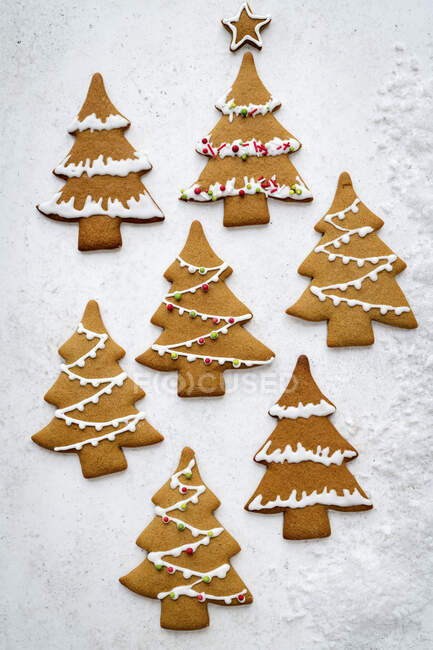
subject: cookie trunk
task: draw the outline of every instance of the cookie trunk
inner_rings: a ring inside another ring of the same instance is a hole
[[[316,505],[303,508],[286,509],[284,512],[283,535],[284,539],[297,540],[311,539],[327,537],[331,535],[331,530],[326,506],[320,505]]]
[[[374,341],[374,334],[370,318],[363,310],[361,306],[351,307],[346,307],[346,312],[344,312],[340,305],[337,309],[339,312],[328,321],[327,338],[327,346],[332,347],[361,346],[373,345]]]
[[[78,453],[84,478],[94,478],[108,474],[119,472],[127,468],[127,461],[121,448],[109,441],[103,441],[94,447],[90,444],[86,444]]]
[[[227,227],[231,227],[249,225],[267,224],[270,219],[267,203],[267,199],[264,193],[260,193],[253,195],[246,195],[242,197],[226,197],[224,200],[224,219],[223,224]]]
[[[184,596],[180,596],[177,600],[173,600],[168,597],[161,600],[161,611],[160,624],[162,628],[177,630],[192,630],[206,628],[209,624],[209,616],[206,602],[202,602],[195,598]]]
[[[204,372],[196,370],[192,371],[188,369],[180,369],[178,375],[178,397],[193,397],[220,396],[225,394],[225,383],[222,371],[216,371],[208,370]]]
[[[79,236],[78,247],[80,251],[83,251],[118,248],[122,246],[122,240],[120,230],[121,219],[117,217],[112,217],[105,215],[95,215],[85,218],[81,218],[79,222]]]

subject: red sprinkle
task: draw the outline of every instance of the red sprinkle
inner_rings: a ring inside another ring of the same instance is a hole
[[[263,175],[259,177],[258,180],[259,181],[260,181],[265,177]]]
[[[229,320],[229,323],[234,323],[235,321],[236,320],[232,317],[231,317],[227,320]]]
[[[169,573],[173,573],[174,572],[174,568],[172,567],[168,567],[168,569],[167,569]]]
[[[201,345],[203,345],[205,343],[205,339],[202,337],[198,339],[198,343]]]
[[[238,598],[239,601],[243,601],[245,598],[246,597],[242,594],[240,594],[239,593]]]
[[[207,292],[209,288],[209,285],[205,283],[201,286],[201,287],[204,292]]]
[[[205,357],[204,362],[206,365],[210,365],[211,364],[211,360],[210,358],[206,358]]]
[[[225,185],[221,185],[220,188],[221,191],[225,191],[226,188]]]
[[[182,493],[186,493],[187,492],[187,488],[186,487],[182,487],[181,490]]]
[[[257,108],[253,109],[252,112],[251,110],[249,114],[252,115],[257,111]]]
[[[168,523],[169,522],[169,518],[166,516],[163,517],[163,522],[166,523]]]
[[[240,190],[239,191],[239,196],[243,197],[245,195],[245,191],[242,189]]]
[[[197,195],[201,193],[201,188],[199,187],[197,187],[194,189],[194,193]]]
[[[272,178],[271,181],[275,187],[278,187],[278,185]]]
[[[186,553],[190,555],[193,554],[193,549],[192,547],[188,547],[186,550]]]
[[[213,320],[213,323],[218,324],[220,321],[218,317],[215,317],[211,320]]]
[[[169,303],[168,305],[167,303],[167,309],[168,311],[172,311],[173,309],[173,304]]]
[[[208,149],[207,148],[203,148],[203,152],[205,155],[208,151]]]
[[[208,147],[213,157],[216,158],[216,155],[212,148],[210,144],[209,143]]]
[[[277,191],[278,189],[279,188],[274,188],[274,189],[269,192],[272,193],[273,193]]]
[[[239,151],[239,146],[237,145],[233,145],[232,147],[232,151],[235,153]]]
[[[203,138],[202,141],[203,144],[205,144],[209,141],[205,138]]]
[[[197,597],[199,601],[202,601],[203,599],[203,597],[200,593]]]
[[[217,150],[218,152],[226,146],[226,145],[224,142]]]

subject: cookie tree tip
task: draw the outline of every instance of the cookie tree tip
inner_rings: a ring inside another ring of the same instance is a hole
[[[208,603],[226,606],[237,606],[252,603],[253,597],[228,560],[240,551],[240,545],[221,525],[212,512],[221,504],[217,498],[202,481],[193,450],[187,446],[183,451],[176,471],[152,499],[155,506],[155,517],[137,539],[137,544],[148,552],[146,559],[136,568],[120,579],[121,584],[144,597],[159,599],[161,603],[161,627],[168,629],[186,630],[203,628],[209,625]]]
[[[42,447],[58,452],[78,454],[83,474],[88,479],[126,469],[127,463],[121,447],[135,447],[149,445],[162,441],[163,437],[148,423],[143,412],[135,408],[134,403],[145,396],[144,391],[130,379],[117,362],[126,352],[109,337],[101,317],[97,301],[91,300],[87,305],[82,319],[75,333],[58,351],[65,361],[61,366],[60,376],[45,396],[47,402],[57,407],[53,420],[43,429],[32,437],[33,441]]]
[[[207,165],[196,182],[188,188],[181,190],[180,199],[208,202],[224,199],[224,226],[237,226],[269,223],[267,199],[274,198],[282,200],[303,202],[312,200],[312,196],[290,160],[290,155],[302,146],[277,120],[272,113],[280,107],[281,103],[271,95],[258,76],[252,54],[248,52],[244,56],[238,75],[233,85],[217,103],[216,107],[223,115],[211,133],[200,139],[196,147],[197,152],[209,158]]]
[[[312,321],[328,320],[328,332],[327,343],[329,347],[370,345],[374,343],[374,335],[371,321],[375,320],[388,325],[410,329],[417,327],[417,322],[409,305],[395,278],[407,265],[375,234],[383,226],[383,221],[367,208],[357,196],[348,172],[344,172],[339,179],[334,199],[328,213],[315,225],[315,230],[323,234],[322,239],[300,266],[297,272],[312,279],[311,283],[297,302],[286,310],[288,314]]]
[[[230,290],[224,282],[232,272],[229,265],[221,260],[212,250],[206,238],[200,223],[196,221],[192,224],[187,241],[181,253],[163,275],[173,285],[150,321],[164,330],[155,343],[136,360],[140,363],[160,371],[178,371],[178,395],[182,397],[211,396],[223,395],[225,391],[223,372],[229,369],[238,369],[267,364],[273,360],[273,352],[250,334],[243,326],[252,316],[249,310]]]
[[[287,539],[304,539],[326,537],[331,534],[327,509],[354,511],[372,509],[372,503],[347,468],[345,464],[357,456],[356,450],[341,436],[328,419],[335,411],[335,407],[321,392],[311,375],[308,359],[303,355],[298,360],[290,382],[281,397],[268,413],[279,420],[274,430],[255,456],[256,462],[266,465],[266,472],[256,490],[244,507],[248,511],[263,514],[284,513],[283,536]]]
[[[111,249],[121,246],[120,221],[140,223],[162,221],[164,217],[159,208],[139,178],[151,169],[147,154],[136,151],[124,136],[124,131],[130,124],[129,120],[118,111],[108,98],[101,75],[97,72],[92,78],[87,96],[82,108],[69,128],[69,132],[76,138],[75,143],[66,157],[54,170],[54,174],[66,181],[64,187],[49,200],[38,205],[38,210],[46,216],[59,221],[79,221],[79,250]]]

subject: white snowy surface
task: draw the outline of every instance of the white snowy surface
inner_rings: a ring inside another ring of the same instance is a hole
[[[181,204],[177,190],[195,180],[206,160],[194,152],[194,143],[220,119],[213,105],[236,76],[244,49],[229,53],[229,36],[218,21],[238,10],[238,0],[104,1],[29,0],[3,3],[1,15],[2,92],[1,140],[2,402],[1,647],[7,650],[205,648],[375,649],[432,647],[432,392],[433,70],[433,21],[430,0],[306,0],[253,2],[253,8],[274,16],[255,61],[266,87],[284,102],[277,117],[304,145],[291,159],[314,193],[315,201],[303,206],[270,201],[271,224],[261,228],[223,229],[221,205]],[[178,633],[159,629],[160,602],[136,596],[116,581],[145,558],[135,543],[136,536],[152,519],[151,497],[176,467],[180,451],[186,443],[195,449],[203,478],[223,502],[216,515],[243,547],[233,564],[256,598],[249,608],[209,607],[211,626],[204,631]],[[282,540],[282,515],[262,517],[242,510],[264,471],[251,459],[276,424],[266,413],[284,389],[299,353],[308,353],[317,383],[338,408],[331,420],[360,453],[349,467],[375,503],[372,512],[330,514],[333,535],[325,540],[293,542]],[[160,374],[137,364],[133,358],[153,343],[160,330],[148,322],[168,288],[162,273],[181,250],[192,219],[201,219],[212,246],[235,269],[227,284],[255,314],[247,328],[278,354],[270,368],[226,373],[228,391],[223,399],[180,400],[176,395],[176,374]],[[420,328],[410,331],[374,324],[376,344],[368,349],[327,349],[325,323],[306,323],[283,313],[308,284],[295,270],[319,239],[312,227],[330,206],[339,173],[349,170],[361,199],[386,222],[379,235],[409,266],[398,278],[418,320]],[[163,444],[127,451],[128,471],[92,481],[82,478],[78,458],[47,452],[29,439],[52,418],[54,409],[42,400],[59,373],[58,347],[72,334],[90,297],[98,300],[109,332],[128,352],[121,365],[148,393],[139,405],[165,437]],[[122,225],[123,249],[86,255],[77,251],[78,225],[58,223],[41,216],[33,207],[63,186],[50,172],[67,153],[73,141],[66,129],[84,100],[92,72],[102,72],[112,101],[132,121],[127,137],[138,150],[148,151],[154,167],[144,180],[167,216],[165,223],[146,226]]]

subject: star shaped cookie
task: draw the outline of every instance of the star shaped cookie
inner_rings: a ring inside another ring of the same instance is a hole
[[[232,38],[229,49],[233,52],[247,43],[255,47],[260,50],[263,44],[260,31],[269,24],[271,20],[271,16],[260,16],[253,13],[248,3],[244,2],[241,6],[237,15],[231,18],[224,19],[221,21],[226,30],[232,33]]]

